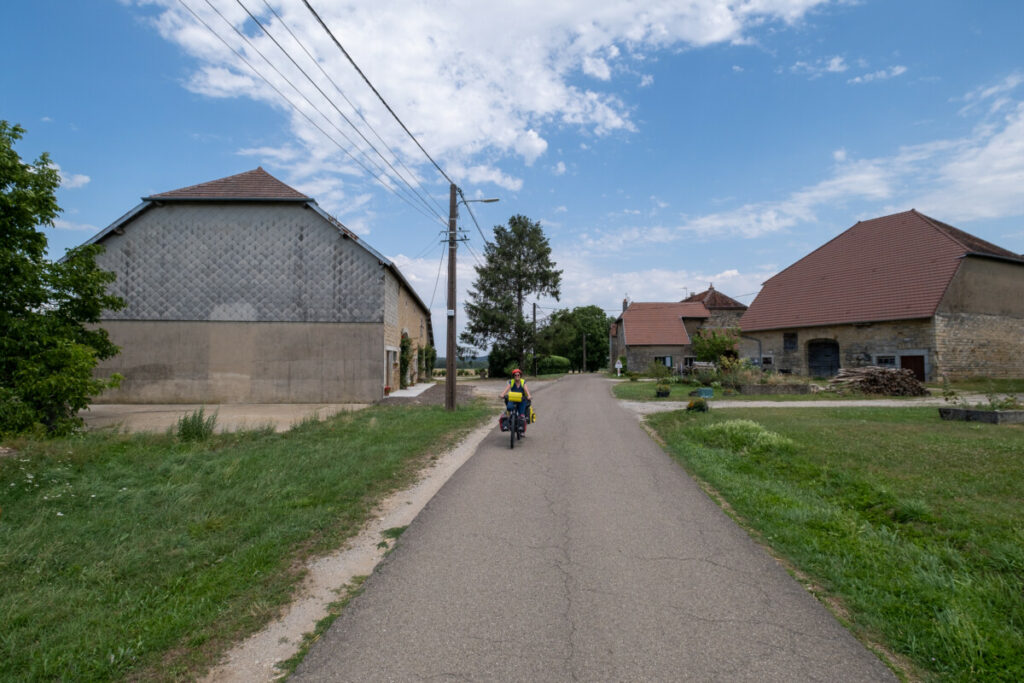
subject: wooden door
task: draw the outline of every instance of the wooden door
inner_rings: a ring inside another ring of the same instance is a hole
[[[912,370],[919,381],[925,382],[925,359],[923,355],[906,355],[899,358],[900,367]]]

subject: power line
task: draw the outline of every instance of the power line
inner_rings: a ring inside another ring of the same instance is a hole
[[[435,285],[428,310],[432,308],[438,285],[443,264],[444,264],[446,252],[447,252],[447,245],[442,250],[441,255],[441,259],[439,263],[439,267],[435,281]]]
[[[427,196],[431,197],[439,209],[443,213],[444,209],[434,197],[422,187],[414,172],[402,161],[401,156],[392,149],[365,117],[358,107],[346,96],[344,92],[331,77],[316,58],[306,48],[275,9],[269,4],[268,0],[262,0],[268,9],[273,13],[299,46],[317,67],[370,130],[382,145],[409,174],[417,185]]]
[[[432,221],[436,218],[424,213],[423,209],[416,204],[411,202],[378,177],[318,124],[305,112],[301,109],[264,75],[243,55],[233,47],[194,10],[183,0],[178,0],[181,5],[201,24],[230,50],[286,102],[337,147],[354,161],[383,186]],[[234,30],[242,36],[264,60],[270,63],[262,53],[242,34],[211,4],[210,0],[206,0],[207,4]],[[292,82],[271,64],[282,78],[297,92],[301,93]],[[330,121],[321,111],[306,98],[311,107],[325,119]]]
[[[483,240],[485,245],[489,243],[486,237],[480,227],[474,214],[469,206],[469,202],[466,200],[464,195],[461,189],[457,187],[458,194],[462,197],[463,203],[466,207]]]
[[[439,172],[451,185],[456,185],[424,148],[413,134],[405,125],[351,57],[319,15],[313,8],[307,0],[301,0],[316,19],[355,69],[389,112]]]
[[[445,220],[429,203],[377,148],[320,87],[271,33],[267,27],[245,6],[241,0],[235,1],[260,28],[324,98],[344,120],[392,171],[426,207],[430,211],[435,213],[439,219]],[[266,5],[274,14],[299,46],[328,79],[336,90],[355,111],[359,113],[357,109],[340,88],[313,57],[276,12],[269,4],[267,0],[263,0]],[[363,118],[364,122],[373,130],[372,126]],[[383,174],[383,168],[377,166]]]

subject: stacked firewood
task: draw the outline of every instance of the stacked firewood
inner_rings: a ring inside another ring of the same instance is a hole
[[[887,368],[874,366],[841,369],[837,375],[829,381],[830,390],[840,392],[854,392],[892,396],[920,396],[927,395],[928,391],[910,369]]]

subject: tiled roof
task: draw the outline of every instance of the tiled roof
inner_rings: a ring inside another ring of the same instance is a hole
[[[702,303],[710,310],[732,309],[745,310],[747,306],[728,296],[714,289],[711,285],[708,290],[691,295],[683,300],[683,302],[698,302]]]
[[[146,197],[145,200],[251,200],[311,201],[311,199],[267,173],[261,166],[253,170],[223,178]]]
[[[617,321],[622,323],[625,343],[630,346],[655,345],[686,345],[691,343],[681,318],[708,318],[710,314],[702,303],[655,303],[633,302]]]
[[[858,223],[768,280],[740,321],[741,329],[748,331],[906,319],[928,318],[933,316],[964,255],[970,254],[1022,260],[1020,256],[917,212],[911,210]]]

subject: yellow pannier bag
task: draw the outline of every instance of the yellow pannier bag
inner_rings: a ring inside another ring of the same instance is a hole
[[[523,393],[516,391],[509,391],[507,396],[509,401],[517,403],[521,402],[523,398]]]
[[[535,423],[536,421],[536,414],[532,406],[532,404],[529,408],[529,423]]]

